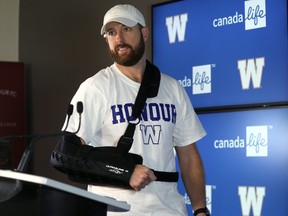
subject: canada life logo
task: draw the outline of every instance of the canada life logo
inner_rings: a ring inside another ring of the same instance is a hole
[[[268,155],[268,127],[266,126],[247,126],[246,129],[246,156],[249,157],[267,157]]]
[[[266,1],[264,0],[247,0],[249,1],[245,1],[245,30],[249,30],[253,29],[266,27]]]
[[[189,87],[189,88],[192,87],[192,93],[193,95],[200,94],[207,94],[212,92],[211,81],[212,83],[212,75],[211,71],[214,66],[215,68],[215,65],[213,64],[206,64],[208,65],[204,65],[194,66],[192,68],[192,80],[191,78],[186,76],[182,79],[178,80],[178,81],[184,88]]]
[[[193,84],[192,93],[195,94],[204,94],[211,93],[211,65],[207,64],[209,65],[205,65],[197,66],[192,67],[192,73],[193,81],[192,79]]]
[[[244,4],[244,15],[240,13],[237,11],[232,15],[226,17],[222,17],[213,19],[212,24],[214,28],[222,27],[245,22],[245,30],[250,30],[255,29],[262,28],[266,27],[266,1],[264,0],[246,0]]]
[[[233,139],[216,139],[214,142],[214,148],[218,150],[231,149],[242,149],[246,148],[246,157],[268,157],[268,130],[270,126],[272,129],[272,126],[262,125],[258,125],[256,126],[246,126],[246,139],[239,136]]]

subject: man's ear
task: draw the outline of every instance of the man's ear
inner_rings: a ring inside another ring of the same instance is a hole
[[[141,29],[144,41],[147,41],[149,38],[149,31],[148,27],[144,27]]]

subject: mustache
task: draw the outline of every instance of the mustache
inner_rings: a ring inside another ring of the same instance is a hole
[[[131,46],[128,44],[125,43],[123,44],[116,45],[114,49],[117,50],[121,48],[131,48],[132,50],[132,46]]]

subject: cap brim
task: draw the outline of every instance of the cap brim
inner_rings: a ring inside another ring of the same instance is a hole
[[[101,31],[101,35],[103,35],[105,33],[106,29],[106,25],[111,22],[117,22],[129,27],[132,27],[137,25],[137,22],[126,18],[120,17],[117,17],[113,18],[109,20],[107,20],[105,24],[102,26]]]

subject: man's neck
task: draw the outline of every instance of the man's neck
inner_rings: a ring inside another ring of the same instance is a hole
[[[125,75],[132,80],[136,82],[141,83],[143,75],[145,70],[146,64],[146,58],[143,56],[138,63],[132,66],[127,67],[127,66],[120,65],[117,63],[115,63],[116,67]]]

